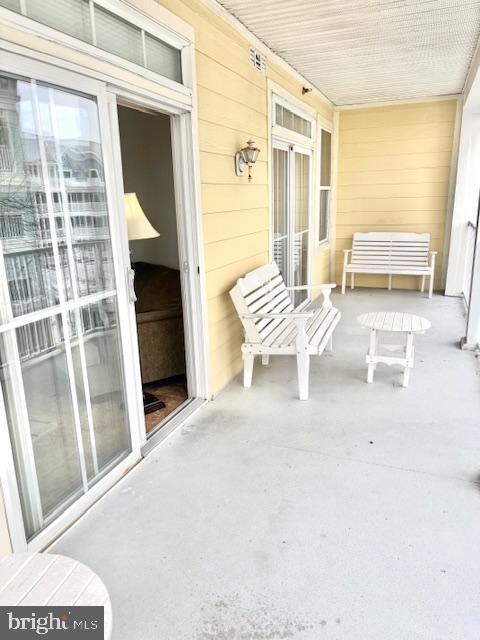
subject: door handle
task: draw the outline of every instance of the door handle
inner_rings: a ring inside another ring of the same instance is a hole
[[[136,303],[137,299],[134,286],[135,272],[131,267],[127,267],[126,271],[127,277],[127,288],[129,300],[130,303]]]

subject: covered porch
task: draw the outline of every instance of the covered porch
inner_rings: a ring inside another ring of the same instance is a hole
[[[480,623],[476,597],[480,589],[479,520],[479,366],[473,354],[457,348],[466,324],[462,300],[435,295],[431,301],[417,292],[360,289],[332,297],[343,316],[334,336],[333,352],[312,360],[309,402],[297,401],[295,358],[271,358],[268,368],[256,362],[252,389],[244,389],[238,376],[219,396],[121,481],[50,549],[86,563],[103,578],[112,597],[115,639],[222,640],[279,638],[373,640],[420,638],[440,640],[474,640]],[[373,384],[367,385],[365,358],[369,334],[356,323],[356,316],[367,311],[400,309],[431,319],[432,329],[416,338],[416,361],[408,389],[403,388],[401,369],[378,365]]]

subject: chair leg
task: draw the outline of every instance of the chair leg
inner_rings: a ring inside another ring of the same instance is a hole
[[[345,270],[344,268],[342,279],[342,291],[341,289],[342,294],[345,294],[346,284],[346,279],[347,275]]]
[[[392,276],[390,273],[388,276],[388,290],[391,291],[392,287]]]
[[[425,291],[426,277],[424,274],[421,278],[421,289],[420,289],[422,293]]]
[[[254,359],[254,355],[250,354],[244,354],[243,358],[244,360],[244,387],[251,387],[253,371]]]
[[[300,400],[308,400],[309,392],[309,365],[310,361],[309,354],[305,351],[297,353],[297,364],[298,380],[299,396]]]
[[[434,279],[433,274],[431,274],[429,280],[429,298],[432,298],[433,292]]]
[[[331,335],[328,341],[327,346],[327,350],[330,352],[334,351],[333,350],[333,335]]]
[[[267,366],[269,363],[269,355],[267,354],[263,354],[262,357],[262,365]]]
[[[354,289],[355,281],[355,275],[353,271],[351,274],[351,287],[352,291]]]

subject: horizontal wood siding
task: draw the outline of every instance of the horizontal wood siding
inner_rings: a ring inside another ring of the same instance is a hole
[[[217,393],[242,367],[240,349],[242,338],[242,329],[228,294],[238,277],[269,260],[269,193],[267,83],[268,77],[315,109],[322,117],[333,120],[333,111],[322,101],[309,93],[302,99],[302,84],[286,71],[277,67],[267,59],[267,74],[260,73],[251,67],[248,60],[248,49],[251,44],[222,19],[197,0],[159,0],[162,5],[189,23],[195,29],[201,189],[208,309],[208,318],[212,392]],[[249,184],[246,177],[236,177],[234,170],[234,155],[252,136],[261,152],[253,171],[253,181]],[[318,250],[313,247],[312,271],[315,282],[329,280],[329,249]]]
[[[404,231],[431,234],[433,250],[438,251],[435,286],[440,287],[452,147],[456,110],[456,100],[441,101],[340,111],[340,122],[336,231],[337,235],[336,256],[336,279],[342,275],[343,248],[350,248],[354,231]],[[368,276],[356,275],[356,282],[359,286],[386,287],[386,276]],[[413,288],[418,286],[418,279],[410,277],[395,277],[394,288]]]

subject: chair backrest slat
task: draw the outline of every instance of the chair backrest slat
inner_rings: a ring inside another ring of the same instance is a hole
[[[430,244],[430,234],[426,233],[421,234],[401,232],[355,232],[353,238],[351,264],[397,266],[420,266],[428,264]]]
[[[294,307],[276,263],[272,262],[250,272],[244,277],[239,279],[230,292],[233,303],[240,317],[245,314],[254,313],[277,313],[294,311]],[[241,318],[248,342],[261,343],[283,320],[258,319],[259,320]]]

